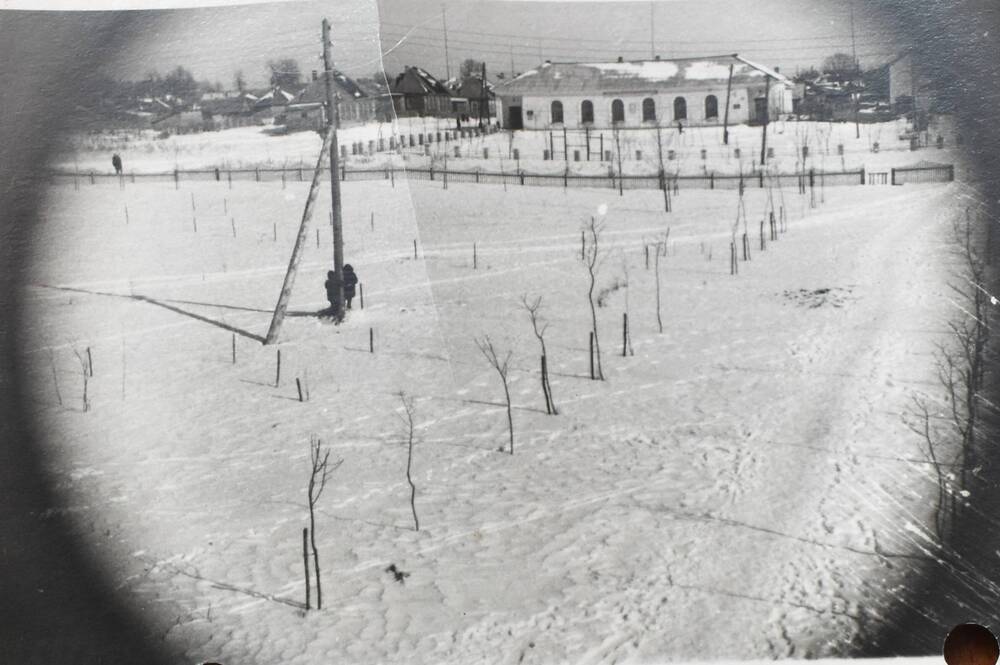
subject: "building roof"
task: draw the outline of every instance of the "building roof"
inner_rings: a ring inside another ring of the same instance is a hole
[[[403,72],[396,77],[391,86],[391,91],[397,93],[415,94],[452,95],[447,87],[441,82],[421,67],[407,66]]]
[[[339,94],[341,101],[345,101],[362,98],[367,96],[357,82],[338,71],[334,70],[333,75],[333,80],[335,87],[335,93]],[[326,102],[326,87],[324,78],[320,77],[311,82],[291,103],[295,105],[306,104],[321,104]]]
[[[255,104],[258,108],[276,105],[285,105],[289,103],[295,98],[295,94],[279,87],[274,87],[264,94],[258,97]]]
[[[711,87],[727,84],[731,64],[733,85],[763,84],[766,78],[783,85],[792,86],[793,82],[775,70],[750,61],[736,54],[695,58],[642,60],[615,62],[571,63],[546,63],[497,87],[498,94],[529,94],[534,92],[587,93],[620,92],[639,92],[662,88],[688,88]]]
[[[468,99],[480,99],[484,96],[483,85],[483,80],[481,75],[471,75],[457,82],[453,87],[456,96]],[[494,91],[495,87],[494,84],[487,80],[485,84],[485,96],[492,99],[495,95]]]

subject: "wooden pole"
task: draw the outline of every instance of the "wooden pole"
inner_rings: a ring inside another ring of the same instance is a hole
[[[478,265],[477,252],[477,244],[478,243],[474,242],[473,247],[473,265],[474,269],[477,269]]]
[[[374,339],[373,328],[369,328],[369,341],[370,353],[374,354]]]
[[[328,133],[331,137],[328,145],[331,174],[331,193],[333,220],[334,269],[336,285],[334,306],[336,320],[341,321],[345,313],[343,283],[343,236],[340,182],[336,176],[338,164],[338,150],[337,129],[339,125],[339,109],[335,96],[333,81],[333,66],[331,50],[330,23],[325,18],[322,25],[324,76],[326,92]]]
[[[589,335],[589,348],[590,370],[590,376],[591,380],[595,380],[594,347],[594,333],[592,330]]]
[[[232,335],[232,341],[231,345],[232,349],[232,364],[236,364],[236,337],[234,332]]]
[[[276,355],[276,366],[275,385],[276,389],[280,385],[281,365],[281,354],[279,348]]]
[[[728,145],[729,134],[728,129],[731,90],[734,63],[731,63],[729,69],[729,74],[727,84],[726,104],[724,112],[724,126],[723,141],[724,145]]]
[[[309,569],[308,546],[308,528],[303,528],[302,537],[303,535],[303,556],[305,576],[305,595],[306,593],[305,606],[306,610],[311,609],[310,594],[310,576]]]
[[[304,402],[303,393],[302,387],[300,379],[296,376],[296,385],[298,393],[298,397],[300,402]]]
[[[364,310],[364,299],[363,284],[359,282],[358,285],[359,299],[360,305],[360,309]]]
[[[296,277],[300,258],[305,246],[309,224],[319,189],[322,173],[322,167],[327,155],[328,147],[334,145],[335,128],[330,128],[325,135],[323,145],[317,163],[301,221],[299,231],[276,307],[265,340],[265,344],[272,344],[277,341]],[[338,236],[335,228],[334,240],[336,245]],[[332,175],[331,179],[337,183],[337,178]],[[342,306],[338,311],[342,318]],[[233,232],[235,238],[235,226],[233,222]],[[329,154],[333,155],[335,151],[331,149]],[[340,293],[342,304],[342,289]]]
[[[623,337],[622,356],[627,357],[628,330],[628,316],[627,312],[623,314]]]
[[[762,143],[760,159],[760,163],[763,167],[766,163],[767,126],[769,121],[769,99],[770,77],[771,76],[765,75],[766,82],[765,85],[765,100],[764,117],[762,131]]]

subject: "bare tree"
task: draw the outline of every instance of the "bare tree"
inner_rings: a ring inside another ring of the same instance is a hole
[[[661,314],[661,291],[660,268],[660,261],[661,255],[665,256],[666,250],[666,239],[669,235],[669,230],[664,239],[657,242],[654,263],[654,269],[656,293],[656,313],[659,333],[663,333],[663,324]]]
[[[544,336],[549,324],[540,325],[539,314],[542,303],[542,297],[538,296],[534,301],[529,302],[526,295],[522,295],[522,304],[528,313],[532,326],[534,335],[540,343],[541,351],[541,383],[546,405],[546,413],[550,415],[557,415],[558,411],[554,404],[551,387],[548,376],[548,364],[547,351]]]
[[[318,553],[315,534],[315,507],[324,489],[331,472],[336,469],[343,463],[342,458],[331,466],[329,462],[330,451],[323,449],[322,441],[318,437],[312,436],[310,440],[310,447],[311,471],[308,483],[308,499],[311,545],[316,583],[317,610],[322,608],[322,600],[321,577]]]
[[[590,306],[592,327],[596,357],[596,378],[604,380],[602,365],[596,313],[596,305],[594,295],[597,273],[601,263],[600,239],[602,226],[596,222],[595,218],[591,216],[589,224],[584,231],[589,233],[590,241],[584,248],[583,259],[589,275],[588,302]]]
[[[630,289],[630,277],[628,260],[623,255],[622,263],[622,267],[624,278],[623,286],[624,290],[625,310],[626,321],[631,318],[629,293]],[[634,355],[634,351],[632,343],[630,328],[626,324],[625,333],[625,342],[627,349],[629,355]]]
[[[411,510],[413,515],[415,531],[419,531],[419,521],[415,505],[416,486],[413,482],[411,474],[415,433],[415,407],[413,397],[407,395],[402,390],[398,394],[402,404],[403,409],[403,413],[401,417],[405,429],[404,434],[406,438],[408,450],[406,477],[411,490],[410,500]]]
[[[937,489],[934,514],[934,531],[939,543],[943,544],[949,542],[949,530],[954,518],[954,504],[948,500],[950,491],[947,473],[937,451],[938,442],[936,436],[932,433],[931,422],[932,416],[925,400],[913,395],[913,411],[911,415],[916,417],[917,421],[913,422],[904,416],[904,421],[909,428],[921,437],[930,463],[935,473]]]
[[[671,211],[669,187],[667,186],[664,162],[663,158],[662,129],[658,119],[656,125],[657,147],[658,161],[660,184],[661,189],[663,193],[664,199],[665,213]]]
[[[509,435],[509,452],[512,456],[514,452],[514,436],[511,399],[509,388],[509,370],[512,354],[510,350],[501,358],[489,336],[484,336],[482,340],[477,339],[476,343],[483,355],[500,376],[505,391],[506,407]]]

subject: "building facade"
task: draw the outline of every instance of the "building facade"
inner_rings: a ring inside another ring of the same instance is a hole
[[[393,80],[390,86],[395,112],[399,117],[422,116],[453,117],[452,93],[443,83],[421,68],[409,66]]]
[[[774,119],[792,112],[793,83],[777,71],[750,62],[736,55],[705,59],[650,60],[609,63],[546,63],[497,88],[503,126],[508,129],[595,128],[637,128],[661,125],[707,125],[724,123],[728,91],[730,124],[762,122],[765,118]]]

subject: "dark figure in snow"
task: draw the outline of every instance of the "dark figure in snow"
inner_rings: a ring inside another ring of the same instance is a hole
[[[328,271],[325,286],[327,299],[330,304],[329,312],[330,311],[335,314],[337,313],[336,305],[337,301],[337,288],[339,284],[337,278],[335,271]]]
[[[116,174],[121,175],[123,170],[122,161],[120,156],[116,152],[112,158],[112,164],[115,170]]]
[[[683,125],[681,120],[678,120],[677,123],[678,132],[679,134],[683,134]]]
[[[346,306],[347,309],[351,309],[352,300],[355,295],[356,286],[358,282],[358,278],[353,268],[350,264],[345,264],[343,268],[344,294]]]

